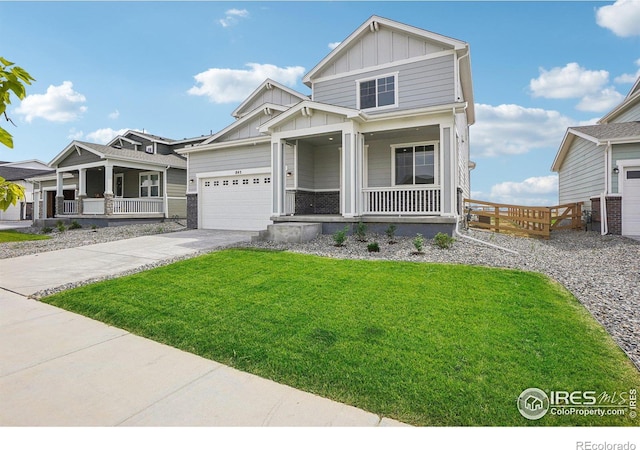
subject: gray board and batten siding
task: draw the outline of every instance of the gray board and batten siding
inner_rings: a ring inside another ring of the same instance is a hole
[[[578,137],[576,137],[572,143],[559,171],[559,200],[561,204],[573,202],[586,202],[585,206],[590,207],[590,197],[600,195],[604,190],[604,162],[603,149],[594,143]]]
[[[640,103],[634,107],[624,112],[614,119],[609,122],[611,123],[620,123],[629,122],[640,121]]]
[[[87,164],[96,162],[101,161],[101,158],[95,154],[83,148],[79,148],[73,151],[65,158],[58,164],[58,167],[69,167],[79,165]]]
[[[355,41],[336,58],[321,72],[316,75],[317,79],[390,63],[397,63],[404,60],[420,57],[450,49],[441,43],[422,38],[412,36],[403,32],[395,31],[382,27],[377,33],[367,33]]]
[[[272,115],[263,114],[259,114],[241,125],[235,126],[227,132],[223,134],[214,141],[217,142],[226,142],[263,136],[259,132],[258,128],[262,125],[280,114],[280,111],[272,110]]]
[[[276,87],[269,89],[264,89],[262,93],[258,95],[250,102],[237,111],[236,114],[241,117],[248,114],[263,105],[269,103],[285,106],[290,106],[301,101],[299,97]]]
[[[314,101],[350,108],[357,109],[357,85],[356,81],[398,72],[397,90],[398,96],[398,107],[393,110],[407,110],[455,102],[455,80],[454,71],[455,61],[454,54],[402,64],[391,68],[383,68],[364,73],[359,73],[324,81],[318,81],[314,83]],[[376,110],[366,111],[374,115]]]

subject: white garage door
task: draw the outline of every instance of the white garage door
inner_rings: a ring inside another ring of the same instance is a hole
[[[208,229],[235,230],[249,230],[253,231],[265,230],[270,223],[272,193],[271,177],[269,173],[206,178],[200,179],[200,200],[199,211],[201,228]]]
[[[640,235],[640,168],[630,168],[625,170],[623,174],[622,207],[622,235]]]

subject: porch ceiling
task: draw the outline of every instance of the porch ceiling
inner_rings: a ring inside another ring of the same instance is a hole
[[[439,140],[440,133],[439,132],[439,126],[434,125],[432,126],[414,127],[410,128],[398,129],[381,131],[370,133],[365,133],[365,143],[369,140],[393,140],[399,142],[408,142],[430,140]]]
[[[341,132],[335,132],[331,133],[312,136],[308,136],[295,139],[288,139],[288,142],[293,143],[297,140],[305,143],[315,147],[331,145],[334,144],[339,146],[342,142],[342,136]]]

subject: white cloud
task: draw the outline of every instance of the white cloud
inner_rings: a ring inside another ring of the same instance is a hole
[[[618,104],[624,99],[624,96],[612,88],[606,88],[592,95],[585,95],[576,107],[579,111],[600,112],[610,110]]]
[[[558,148],[567,127],[576,125],[575,121],[563,115],[556,111],[537,108],[527,108],[513,104],[504,104],[496,106],[481,104],[476,104],[476,122],[470,130],[470,138],[472,158],[506,155],[524,154],[536,149],[551,148]]]
[[[237,24],[240,18],[245,18],[249,16],[249,12],[245,9],[228,9],[225,14],[226,14],[225,18],[217,20],[222,27],[226,28],[231,26]]]
[[[596,11],[596,21],[599,26],[609,29],[618,36],[623,37],[640,36],[640,1],[636,0],[617,0],[614,4],[601,7]]]
[[[340,42],[333,42],[328,44],[328,48],[331,50],[333,50],[342,43]]]
[[[16,109],[16,113],[23,115],[25,119],[28,123],[32,122],[34,118],[41,118],[53,122],[69,122],[77,119],[88,109],[83,104],[87,101],[85,96],[73,90],[73,83],[70,81],[65,81],[59,86],[50,85],[45,94],[36,94],[28,95]]]
[[[82,138],[84,134],[82,131],[78,130],[75,129],[77,128],[71,128],[69,131],[68,139],[77,140],[83,139]]]
[[[609,73],[605,70],[593,71],[582,68],[578,63],[572,62],[563,67],[555,67],[548,71],[543,68],[539,68],[540,74],[538,78],[530,80],[530,88],[534,97],[540,97],[557,99],[580,98],[586,95],[595,93],[600,90],[608,83]]]
[[[86,138],[88,141],[103,144],[107,143],[117,136],[121,135],[130,130],[129,128],[125,128],[117,130],[110,128],[102,128],[86,134]]]
[[[117,109],[109,114],[108,113],[108,118],[113,120],[118,119],[120,114],[118,109],[117,111]]]
[[[617,83],[621,84],[625,84],[635,83],[638,78],[640,77],[640,68],[635,72],[637,73],[633,74],[624,74],[615,78],[614,81]],[[640,63],[640,59],[636,59],[635,64],[636,66],[640,67]]]
[[[207,96],[212,103],[226,103],[243,101],[256,87],[266,79],[270,78],[293,88],[305,71],[304,67],[296,66],[283,68],[268,64],[247,63],[248,70],[221,68],[211,68],[194,76],[197,84],[187,91],[190,95]]]
[[[531,177],[519,182],[511,181],[502,182],[492,186],[489,196],[491,201],[502,203],[521,205],[539,206],[552,205],[557,202],[558,192],[558,175],[549,175],[547,176]]]

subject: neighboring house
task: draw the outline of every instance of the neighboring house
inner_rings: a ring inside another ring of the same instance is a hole
[[[33,220],[33,183],[28,181],[31,177],[51,173],[52,169],[43,162],[36,160],[27,160],[29,161],[9,162],[0,162],[0,176],[6,180],[21,185],[25,191],[25,197],[4,211],[0,210],[0,220]]]
[[[630,92],[620,104],[598,121],[597,125],[572,127],[567,130],[552,167],[552,171],[559,173],[559,203],[584,202],[586,209],[591,209],[593,220],[603,234],[640,235],[640,79],[639,77]]]
[[[135,131],[129,131],[105,145],[76,141],[72,142],[51,161],[50,165],[55,171],[54,175],[32,178],[37,187],[34,197],[37,204],[35,219],[41,221],[50,218],[67,218],[81,221],[87,218],[92,223],[103,225],[139,219],[156,220],[165,218],[186,217],[186,159],[175,153],[176,149],[190,146],[203,141],[207,136],[178,141]]]
[[[175,151],[188,157],[188,227],[197,228],[264,230],[272,222],[321,222],[325,233],[362,220],[369,224],[370,230],[381,231],[391,223],[398,224],[399,233],[421,232],[431,235],[438,231],[452,232],[461,210],[462,199],[470,193],[469,127],[475,120],[469,49],[467,43],[373,15],[303,77],[304,83],[312,89],[310,97],[267,79],[232,113],[236,121],[218,133],[191,147]]]

